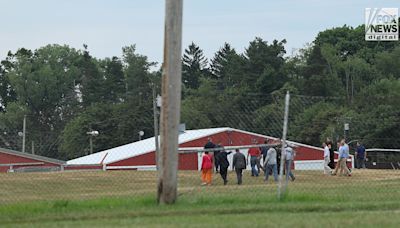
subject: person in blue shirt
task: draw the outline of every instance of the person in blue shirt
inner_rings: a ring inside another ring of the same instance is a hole
[[[364,168],[365,170],[366,166],[365,167],[366,156],[367,156],[365,147],[359,142],[357,142],[357,147],[355,153],[357,169]]]
[[[345,139],[342,139],[340,142],[338,152],[338,163],[335,170],[332,174],[333,175],[337,175],[335,174],[339,173],[339,175],[351,176],[351,173],[347,166],[347,160],[349,157],[349,147],[347,143],[346,145]]]
[[[339,170],[340,168],[339,174],[341,174],[347,176],[351,176],[351,173],[347,166],[347,160],[349,157],[349,147],[347,143],[346,145],[345,139],[342,139],[341,142],[341,146],[339,150],[339,166],[340,164]]]

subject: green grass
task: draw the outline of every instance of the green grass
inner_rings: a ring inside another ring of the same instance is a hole
[[[214,185],[209,187],[199,187],[198,172],[180,172],[179,199],[176,205],[168,205],[158,206],[155,201],[154,173],[122,172],[89,172],[69,173],[0,175],[0,180],[3,186],[8,185],[1,190],[0,227],[190,227],[201,227],[206,225],[210,227],[338,227],[397,227],[400,222],[400,173],[396,171],[368,171],[354,171],[353,177],[328,177],[315,172],[297,172],[297,181],[289,183],[288,194],[284,200],[279,201],[276,196],[276,186],[271,182],[265,185],[261,179],[246,177],[244,186],[237,186],[231,181],[228,186],[223,186],[218,178],[214,176]],[[19,191],[12,192],[4,190],[23,183],[32,183],[29,189],[19,187]],[[35,185],[47,183],[47,188],[41,187],[35,189]],[[52,192],[55,189],[65,191],[65,194]],[[113,186],[105,185],[106,180],[112,181]],[[62,183],[63,188],[53,187]],[[129,180],[139,180],[134,183]],[[17,200],[20,196],[24,200]]]

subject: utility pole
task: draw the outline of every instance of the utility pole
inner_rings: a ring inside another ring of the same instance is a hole
[[[89,135],[90,151],[89,153],[92,154],[93,152],[93,137],[95,137],[99,135],[99,132],[97,131],[93,131],[93,130],[89,132],[86,132],[87,135]]]
[[[158,117],[157,100],[156,93],[155,84],[153,84],[153,109],[154,127],[155,145],[156,150],[155,153],[155,157],[156,167],[158,171],[158,166],[159,148],[159,143],[158,136],[159,138],[158,121]]]
[[[23,154],[25,151],[26,133],[26,115],[24,115],[23,124],[23,133],[22,138],[23,136],[22,149]]]
[[[35,154],[34,145],[34,141],[32,141],[31,144],[31,148],[32,154]]]
[[[90,140],[89,138],[90,144],[90,150],[89,154],[92,154],[93,152],[93,137],[94,136],[90,135]]]
[[[181,90],[181,58],[182,26],[182,16],[183,0],[166,0],[165,20],[164,43],[163,73],[162,82],[162,96],[161,117],[161,143],[160,154],[158,162],[159,168],[159,174],[157,196],[159,204],[171,204],[175,202],[177,198],[177,180],[178,158],[178,129],[180,118]]]

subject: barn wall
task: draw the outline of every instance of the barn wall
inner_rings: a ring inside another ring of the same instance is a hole
[[[151,165],[155,165],[155,151],[133,157],[123,160],[108,164],[106,165],[109,166],[134,166]]]
[[[130,158],[113,163],[107,164],[107,166],[140,166],[151,165],[155,165],[155,152],[150,152],[148,153]],[[179,154],[178,164],[178,168],[181,170],[197,170],[197,155],[195,154]]]
[[[266,137],[261,137],[243,133],[242,132],[232,131],[230,132],[226,131],[224,132],[218,133],[211,136],[204,137],[188,142],[180,144],[180,147],[203,147],[207,142],[210,137],[214,143],[216,144],[220,143],[224,146],[232,146],[249,145],[253,144],[253,140],[257,140],[258,144],[264,143]],[[192,154],[196,157],[197,162],[196,167],[193,163],[193,170],[200,169],[201,165],[201,153],[197,154],[196,153]],[[233,153],[228,155],[228,160],[232,165]],[[242,149],[244,150],[240,150],[246,157],[248,149]],[[247,169],[249,170],[251,169],[250,164],[248,164]]]
[[[209,137],[210,138],[212,139],[213,143],[217,144],[220,143],[224,146],[232,146],[247,145],[251,145],[253,139],[257,140],[259,144],[263,143],[265,139],[265,137],[254,136],[249,134],[241,133],[243,132],[232,131],[230,132],[226,131],[224,132],[218,133],[211,136],[204,137],[199,139],[184,143],[180,144],[180,147],[203,147],[207,142]]]
[[[300,146],[295,148],[296,154],[295,160],[323,160],[323,150],[321,149],[316,149],[308,147]]]
[[[234,131],[227,131],[204,137],[188,142],[180,144],[180,147],[203,147],[207,142],[210,137],[215,144],[221,143],[224,146],[230,146],[251,145],[255,139],[259,145],[264,142],[267,137],[256,136],[232,130]],[[112,163],[106,165],[108,166],[138,166],[155,165],[155,151]],[[295,160],[310,161],[314,161],[323,159],[323,150],[318,148],[303,146],[299,146],[295,148],[296,152]],[[180,154],[178,162],[179,166],[179,170],[198,170],[201,165],[201,153],[190,153],[186,154]],[[227,157],[231,165],[232,162],[233,152]],[[247,157],[247,148],[240,151]],[[247,169],[251,168],[249,163]],[[337,154],[335,154],[335,159],[337,158]],[[273,141],[268,142],[273,144]],[[292,167],[295,168],[293,163]],[[350,162],[349,166],[351,166]]]
[[[56,164],[33,159],[10,154],[6,153],[4,153],[0,151],[0,164],[9,164],[14,163],[12,164],[19,163],[34,163],[41,162],[44,164],[38,165],[22,165],[24,166],[17,165],[13,166],[13,169],[25,167],[48,167],[61,166],[58,164]],[[0,166],[0,172],[6,172],[8,171],[10,167],[8,167]]]
[[[64,169],[65,171],[70,170],[68,171],[75,170],[102,170],[103,168],[103,166],[101,165],[68,165],[70,166],[65,166]]]

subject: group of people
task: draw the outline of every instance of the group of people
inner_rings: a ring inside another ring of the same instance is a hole
[[[279,143],[274,146],[270,146],[269,141],[265,140],[264,145],[260,147],[255,146],[248,149],[247,157],[236,148],[232,161],[232,170],[236,171],[237,180],[237,184],[241,185],[243,181],[243,172],[246,168],[248,163],[250,163],[252,177],[258,177],[262,170],[264,173],[264,179],[267,184],[269,176],[273,176],[275,182],[277,182],[280,168],[281,155],[284,156],[284,167],[283,171],[286,176],[286,180],[290,180],[294,181],[295,177],[291,168],[295,155],[295,151],[291,145],[286,145],[282,154],[281,144]],[[202,174],[202,185],[211,185],[212,180],[213,168],[215,168],[215,172],[220,174],[225,186],[228,182],[227,175],[230,164],[227,156],[232,153],[226,151],[220,143],[214,144],[211,138],[207,138],[209,139],[204,147],[205,151],[203,155],[201,168]],[[324,174],[346,176],[352,176],[351,170],[347,167],[347,161],[350,155],[350,151],[349,146],[344,139],[337,142],[338,160],[335,166],[332,141],[328,140],[323,143],[324,169]],[[356,164],[356,168],[365,168],[365,163],[367,155],[365,148],[359,141],[355,151]],[[257,146],[257,141],[253,140],[253,144]]]
[[[342,176],[352,176],[351,171],[347,165],[347,160],[350,155],[350,151],[349,146],[344,139],[337,142],[338,156],[338,161],[335,167],[334,158],[334,154],[332,146],[332,142],[329,140],[323,143],[324,153],[324,174],[336,175],[338,174]],[[367,156],[365,147],[358,141],[355,153],[356,162],[356,166],[358,169],[365,168],[366,155]]]
[[[264,146],[262,147],[249,147],[247,157],[236,148],[232,161],[232,168],[236,173],[238,186],[242,184],[243,174],[243,170],[246,169],[248,162],[250,159],[251,172],[251,176],[258,177],[262,169],[264,172],[264,179],[267,184],[270,175],[272,174],[276,183],[278,179],[280,159],[281,154],[279,147],[281,146],[277,144],[277,148]],[[212,179],[213,167],[215,167],[215,172],[220,174],[225,186],[228,183],[227,176],[229,165],[228,155],[232,153],[225,150],[221,144],[214,144],[211,138],[208,138],[208,141],[204,147],[205,151],[203,155],[201,168],[202,174],[202,185],[211,185]],[[287,145],[285,146],[283,155],[284,155],[285,166],[284,173],[286,173],[286,181],[290,178],[293,182],[295,178],[291,168],[295,154],[295,152],[291,146]],[[253,145],[257,145],[257,141],[253,141]],[[268,140],[266,140],[264,144],[268,145]],[[209,153],[212,152],[213,156]]]

